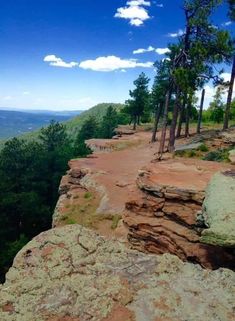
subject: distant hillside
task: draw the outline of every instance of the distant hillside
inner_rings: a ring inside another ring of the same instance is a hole
[[[74,137],[84,122],[88,117],[93,116],[95,117],[97,121],[101,120],[105,114],[109,106],[111,106],[118,110],[122,109],[124,106],[123,104],[107,103],[101,103],[103,104],[99,104],[84,112],[80,115],[78,116],[73,118],[65,123],[70,137]]]
[[[47,126],[52,119],[61,122],[63,122],[73,117],[75,113],[72,114],[68,112],[67,113],[61,112],[46,111],[45,113],[41,112],[40,113],[4,110],[0,110],[0,139],[7,139],[12,137],[19,136],[25,133],[32,132],[44,126]],[[78,111],[76,114],[80,113]]]
[[[96,121],[100,121],[105,114],[109,106],[113,106],[116,110],[119,110],[125,106],[123,104],[107,103],[103,103],[97,105],[86,111],[81,113],[79,116],[74,117],[69,120],[67,116],[67,120],[64,124],[66,125],[68,133],[71,138],[74,138],[77,134],[79,130],[84,122],[88,117],[93,116],[98,120]],[[37,130],[22,134],[24,135],[19,135],[19,133],[11,136],[11,137],[16,136],[18,136],[23,139],[28,140],[32,140],[37,139],[38,134],[38,130]],[[50,116],[48,120],[48,113],[47,116],[47,121],[36,128],[39,129],[44,126],[48,124],[50,119],[52,119]],[[0,139],[0,147],[1,149],[7,139],[2,139],[1,141]],[[62,117],[64,119],[52,118],[58,121],[65,121],[64,116],[59,116],[57,117]],[[42,116],[42,114],[41,114],[37,116]],[[35,114],[32,116],[36,116]],[[1,115],[1,110],[0,113]]]

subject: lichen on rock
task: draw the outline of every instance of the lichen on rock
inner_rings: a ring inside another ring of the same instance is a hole
[[[203,207],[203,216],[208,229],[205,229],[202,233],[201,241],[208,244],[218,245],[222,247],[235,247],[235,171],[227,171],[215,174],[209,184],[206,192],[206,196]]]
[[[6,283],[0,287],[0,321],[129,321],[154,321],[159,320],[196,321],[200,320],[207,321],[234,321],[234,301],[235,273],[229,270],[223,269],[212,271],[203,270],[200,266],[182,262],[176,257],[168,254],[161,256],[149,255],[130,250],[117,241],[106,240],[95,233],[78,225],[53,229],[39,235],[24,247],[15,258],[13,266],[6,276]]]

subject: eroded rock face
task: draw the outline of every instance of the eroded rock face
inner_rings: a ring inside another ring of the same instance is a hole
[[[218,173],[214,175],[207,189],[205,201],[203,207],[203,216],[206,224],[209,228],[204,230],[202,233],[201,241],[205,243],[217,245],[224,247],[235,247],[235,171],[225,171],[227,172]]]
[[[202,206],[203,201],[205,197],[205,191],[207,184],[214,173],[222,165],[208,162],[198,162],[197,167],[188,161],[179,163],[170,161],[152,165],[140,172],[137,181],[139,188],[144,192],[142,198],[128,202],[126,206],[127,210],[124,217],[124,221],[129,230],[128,239],[134,248],[146,252],[154,253],[158,254],[169,253],[176,255],[184,261],[196,262],[204,267],[214,269],[222,266],[235,269],[235,254],[218,246],[203,244],[200,239],[201,233],[205,227],[200,219]]]
[[[38,236],[19,252],[14,261],[13,266],[7,274],[6,283],[0,287],[0,321],[7,321],[135,321],[164,321],[172,320],[183,321],[187,320],[194,321],[230,321],[234,320],[234,299],[235,273],[229,270],[205,271],[199,266],[181,262],[177,257],[169,255],[159,256],[153,256],[126,249],[124,245],[116,241],[107,241],[91,231],[76,225],[51,230]]]

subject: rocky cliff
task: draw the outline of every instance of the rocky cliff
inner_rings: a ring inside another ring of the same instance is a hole
[[[215,246],[202,243],[200,239],[201,233],[206,227],[201,218],[201,211],[207,185],[214,173],[222,168],[221,165],[211,162],[197,161],[197,165],[194,165],[194,161],[181,159],[181,161],[172,160],[156,164],[151,164],[144,170],[140,171],[137,180],[138,187],[143,191],[143,195],[141,199],[129,201],[126,205],[127,210],[124,216],[124,221],[129,230],[128,234],[128,238],[133,247],[140,250],[158,254],[169,253],[177,255],[180,259],[198,263],[207,268],[217,268],[221,266],[235,268],[235,257],[233,252],[219,246]]]
[[[176,321],[199,321],[234,321],[234,297],[235,275],[231,270],[222,269],[215,271],[204,271],[200,266],[182,262],[176,257],[167,254],[163,256],[149,255],[127,249],[124,245],[116,241],[108,241],[93,232],[77,225],[50,230],[38,236],[22,249],[15,259],[13,266],[7,274],[6,283],[0,287],[0,321]]]
[[[128,137],[114,143],[95,141],[90,142],[96,152],[91,158],[71,160],[70,169],[60,182],[60,196],[53,219],[53,229],[38,236],[22,249],[16,257],[12,267],[6,276],[6,283],[0,286],[0,321],[7,321],[199,321],[235,321],[235,274],[232,270],[235,264],[234,243],[234,166],[229,164],[166,156],[162,162],[152,161],[157,147],[149,144],[149,132],[128,133]],[[221,140],[226,138],[226,144],[230,144],[231,134],[219,135],[218,132],[208,146],[220,146]],[[188,149],[187,141],[181,140],[181,144]],[[221,234],[221,221],[225,227]]]

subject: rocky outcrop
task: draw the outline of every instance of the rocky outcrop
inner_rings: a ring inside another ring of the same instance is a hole
[[[169,255],[159,256],[148,255],[127,249],[124,245],[116,241],[107,241],[91,231],[76,225],[51,230],[38,236],[22,249],[15,259],[12,267],[6,277],[6,283],[0,287],[0,321],[168,321],[172,320],[183,321],[187,320],[194,321],[202,320],[207,321],[234,321],[234,296],[235,276],[234,272],[224,269],[213,271],[205,271],[200,266],[181,262],[177,257]]]
[[[231,145],[235,145],[235,129],[233,128],[228,131],[224,132],[221,133],[221,135],[222,139],[224,143]]]
[[[209,228],[204,230],[202,233],[201,241],[208,244],[218,245],[224,247],[235,247],[235,171],[225,171],[227,172],[218,173],[213,177],[207,189],[205,201],[203,207],[203,216],[205,223]]]
[[[234,164],[235,166],[235,149],[234,149],[230,151],[229,154],[229,160],[233,166]]]
[[[80,194],[86,192],[88,192],[87,191],[86,187],[82,184],[81,185],[81,180],[87,175],[89,174],[89,170],[85,168],[80,168],[74,167],[72,166],[73,162],[73,161],[74,160],[70,161],[70,165],[71,169],[68,171],[66,175],[62,177],[59,188],[59,198],[54,211],[52,222],[52,227],[54,227],[58,226],[63,218],[64,214],[66,214],[66,207],[68,207],[70,203],[75,204],[76,200],[78,200]]]
[[[199,148],[203,146],[203,143],[199,142],[200,143],[195,143],[187,144],[176,146],[175,151],[175,153],[180,153],[193,150],[196,150],[201,149]]]
[[[170,161],[154,164],[139,173],[137,183],[140,189],[144,192],[142,198],[128,202],[126,206],[127,210],[124,217],[124,221],[129,231],[128,238],[133,247],[142,251],[159,254],[168,253],[174,254],[184,261],[189,261],[198,263],[207,268],[216,268],[223,266],[235,268],[235,256],[228,251],[221,248],[222,247],[203,244],[200,240],[201,232],[205,227],[202,222],[201,215],[202,204],[205,197],[205,189],[212,175],[221,168],[220,164],[208,162],[197,162],[197,166],[193,165],[193,161],[189,160],[183,160],[179,162],[172,160]]]

